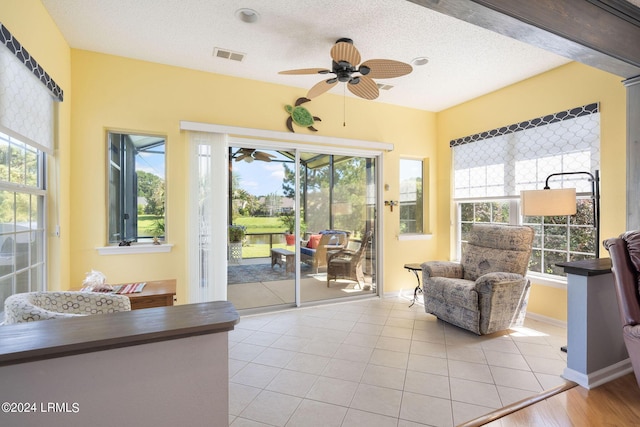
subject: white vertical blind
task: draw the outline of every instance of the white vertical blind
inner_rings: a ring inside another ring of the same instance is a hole
[[[49,90],[36,77],[6,46],[2,45],[0,49],[0,131],[15,137],[49,154],[53,154],[53,98]]]
[[[190,156],[188,241],[189,265],[189,302],[194,303],[227,299],[227,246],[228,202],[227,197],[221,198],[219,194],[226,194],[228,168],[219,166],[223,162],[228,164],[228,142],[225,134],[202,132],[189,132]]]

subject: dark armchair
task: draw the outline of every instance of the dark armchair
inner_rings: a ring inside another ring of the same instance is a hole
[[[531,227],[485,224],[474,224],[464,247],[461,262],[426,262],[422,264],[425,311],[447,322],[480,335],[491,333],[522,325],[526,311],[530,287],[530,283],[526,276],[535,231]]]
[[[351,280],[357,282],[361,289],[365,289],[365,284],[363,268],[362,264],[366,254],[368,246],[372,236],[372,231],[366,233],[362,240],[359,248],[355,251],[347,249],[343,249],[335,251],[329,251],[327,257],[327,287],[330,287],[330,281],[335,280],[339,278]]]
[[[612,270],[615,281],[615,285],[624,342],[631,361],[635,376],[640,387],[640,289],[640,231],[631,231],[623,234],[618,238],[612,238],[604,241],[604,247],[609,251],[612,263]]]

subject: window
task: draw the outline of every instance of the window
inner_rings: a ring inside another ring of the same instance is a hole
[[[552,188],[575,188],[579,197],[576,215],[555,217],[520,217],[519,194],[521,190],[543,189],[547,175],[560,172],[593,171],[599,168],[599,122],[598,103],[584,106],[452,141],[454,177],[454,198],[458,207],[458,255],[462,248],[469,230],[473,223],[525,224],[535,229],[534,247],[529,267],[530,272],[564,276],[563,269],[554,265],[559,262],[594,258],[596,245],[590,182],[579,175],[569,175],[549,181]]]
[[[0,311],[4,306],[5,299],[13,293],[46,290],[45,230],[46,216],[45,205],[46,189],[44,180],[45,154],[53,155],[53,137],[55,101],[63,101],[63,91],[21,44],[4,26],[0,24],[4,46],[0,46]]]
[[[42,176],[44,153],[12,137],[0,132],[0,302],[3,307],[5,298],[15,293],[43,290],[44,280],[44,199],[45,195]]]
[[[109,132],[107,137],[109,170],[108,197],[108,242],[114,244],[122,241],[149,242],[155,238],[161,241],[165,240],[165,138],[159,136],[126,134],[114,132]]]
[[[419,234],[423,232],[423,162],[420,160],[400,159],[400,199],[399,203],[400,217],[400,234],[414,233]]]
[[[540,217],[524,217],[523,224],[533,227],[535,231],[535,236],[532,255],[529,266],[530,272],[564,276],[564,268],[554,265],[559,262],[576,261],[595,257],[595,232],[593,218],[593,205],[591,200],[587,198],[578,199],[576,215],[568,216]]]

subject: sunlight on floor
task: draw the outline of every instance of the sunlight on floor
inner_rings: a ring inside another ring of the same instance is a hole
[[[560,345],[566,343],[566,329],[528,318],[524,327],[485,336],[479,336],[441,321],[424,312],[421,294],[417,303],[410,307],[414,292],[412,288],[402,290],[400,297],[374,298],[357,301],[341,301],[330,304],[241,317],[241,321],[229,335],[230,421],[231,426],[263,425],[408,426],[454,426],[562,384],[567,355],[560,350]],[[326,285],[310,278],[308,282],[320,290],[327,290]]]
[[[515,327],[511,329],[515,332],[513,332],[508,335],[515,337],[531,337],[544,336],[548,336],[550,335],[539,331],[538,331],[525,327]]]

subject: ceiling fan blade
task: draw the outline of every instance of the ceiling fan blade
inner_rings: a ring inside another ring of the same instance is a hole
[[[379,95],[379,90],[377,85],[374,80],[367,76],[360,76],[358,84],[348,83],[348,88],[350,92],[359,97],[370,100],[376,99]]]
[[[312,99],[326,92],[338,83],[337,79],[329,79],[333,82],[329,83],[323,80],[315,85],[309,90],[307,94],[307,98]]]
[[[390,78],[402,76],[412,72],[412,66],[408,64],[398,61],[386,59],[371,59],[373,60],[368,60],[362,63],[361,66],[367,67],[371,70],[366,76],[370,78]]]
[[[325,68],[309,68],[305,69],[300,69],[281,71],[277,74],[297,75],[304,74],[323,74],[330,73],[331,71]]]
[[[331,56],[333,60],[337,63],[341,61],[345,61],[354,66],[360,63],[361,59],[361,56],[359,52],[352,43],[342,42],[338,42],[332,47],[331,52]]]
[[[246,154],[242,154],[235,158],[236,163],[241,161],[249,155]]]
[[[274,159],[275,157],[275,156],[271,154],[263,152],[257,151],[255,151],[253,157],[257,160],[259,160],[267,162],[271,162],[273,156]]]

